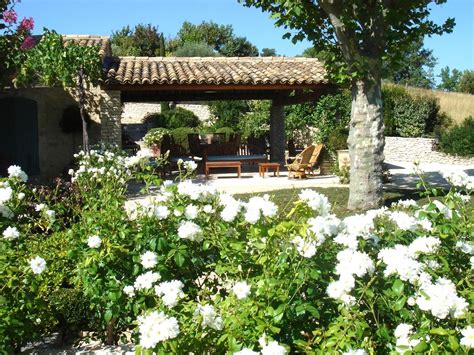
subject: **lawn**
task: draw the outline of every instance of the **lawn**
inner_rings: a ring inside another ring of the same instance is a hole
[[[294,201],[298,200],[298,194],[304,189],[285,189],[281,190],[252,194],[239,194],[234,197],[247,201],[251,197],[256,195],[261,196],[266,194],[270,195],[271,199],[277,204],[281,215],[285,215],[291,210]],[[353,214],[354,212],[346,208],[349,195],[349,189],[345,187],[331,187],[329,188],[312,188],[315,190],[327,196],[333,207],[333,212],[340,218]],[[384,192],[385,206],[389,207],[394,202],[399,200],[412,199],[416,201],[420,205],[427,203],[427,198],[419,195],[418,191],[410,190],[387,190]],[[471,199],[471,204],[474,209],[474,199]]]

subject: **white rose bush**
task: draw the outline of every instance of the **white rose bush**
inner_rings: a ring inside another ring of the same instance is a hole
[[[97,153],[93,166],[85,163],[93,158],[80,156],[78,171],[70,172],[78,195],[74,218],[64,218],[60,207],[46,202],[46,208],[57,212],[50,238],[58,233],[64,241],[56,259],[50,247],[44,255],[36,248],[22,252],[15,261],[22,271],[8,273],[10,278],[24,287],[24,277],[37,283],[35,287],[53,292],[58,283],[47,278],[66,264],[62,276],[89,301],[92,332],[107,342],[132,341],[138,353],[183,353],[274,354],[305,353],[309,354],[438,353],[467,354],[473,347],[473,291],[474,219],[471,201],[472,181],[461,173],[450,172],[451,189],[447,194],[431,188],[426,189],[426,204],[419,206],[411,201],[400,201],[392,206],[340,218],[336,217],[327,198],[313,190],[302,190],[291,211],[283,216],[269,196],[254,196],[246,202],[184,179],[173,183],[163,183],[150,195],[126,201],[125,192],[127,182],[134,177],[139,165],[127,165],[127,158],[107,159],[107,153]],[[24,213],[16,208],[27,202],[29,194],[19,172],[12,168],[16,177],[7,178],[1,187],[13,190],[0,191],[1,205],[9,213],[2,214],[2,248],[16,252],[14,245],[28,236],[30,232],[17,216]],[[54,316],[48,317],[49,308],[38,306],[49,301],[39,290],[33,297],[36,309],[30,316],[32,326],[38,317],[54,323]],[[1,337],[15,322],[1,319]],[[24,324],[14,326],[24,334],[17,342],[27,340],[28,327]],[[188,177],[196,167],[190,165],[181,177]],[[10,351],[13,342],[4,341],[0,345]],[[26,197],[17,199],[20,184]],[[100,155],[106,168],[101,171]],[[23,315],[19,307],[16,316]]]

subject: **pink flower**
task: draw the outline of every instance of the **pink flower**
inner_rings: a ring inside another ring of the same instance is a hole
[[[32,36],[27,36],[21,45],[20,48],[23,50],[27,50],[33,48],[35,45],[36,44],[34,38]]]
[[[8,10],[3,13],[3,20],[8,24],[12,24],[16,22],[17,20],[17,15],[16,11],[12,9],[13,10]]]
[[[34,27],[34,22],[33,18],[29,17],[31,18],[23,18],[23,20],[21,22],[19,27],[24,30],[27,31],[31,31]]]

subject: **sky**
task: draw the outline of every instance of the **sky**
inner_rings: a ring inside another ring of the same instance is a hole
[[[236,35],[245,37],[259,48],[275,48],[279,55],[294,56],[300,54],[307,48],[311,46],[309,42],[300,42],[295,45],[289,40],[281,39],[286,30],[275,26],[268,13],[264,13],[259,9],[245,7],[236,0],[23,0],[15,7],[20,17],[33,17],[35,21],[35,33],[39,34],[44,26],[64,34],[85,34],[108,35],[126,25],[134,26],[139,23],[152,24],[158,26],[159,31],[164,33],[166,37],[174,37],[185,20],[195,23],[211,20],[219,24],[231,24]],[[448,17],[455,17],[456,23],[453,33],[425,39],[425,47],[432,50],[438,61],[434,73],[439,74],[441,68],[447,66],[461,70],[469,69],[474,71],[474,0],[449,0],[446,4],[434,7],[430,16],[433,21],[440,23]]]

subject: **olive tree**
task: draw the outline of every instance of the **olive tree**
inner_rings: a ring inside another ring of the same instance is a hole
[[[317,52],[321,53],[321,57],[331,78],[336,81],[350,81],[352,93],[352,105],[349,137],[348,141],[351,162],[350,173],[350,195],[348,207],[352,209],[366,209],[380,206],[383,201],[382,186],[382,166],[384,158],[383,151],[384,145],[381,86],[381,80],[384,64],[396,67],[403,62],[403,54],[412,44],[427,35],[440,34],[451,31],[454,25],[454,19],[448,19],[441,25],[433,23],[429,18],[431,4],[436,5],[446,2],[446,0],[296,0],[238,0],[249,6],[255,6],[271,13],[272,18],[276,19],[276,24],[290,30],[284,36],[295,41],[306,39],[312,42]]]
[[[76,89],[78,94],[78,104],[80,111],[82,121],[83,133],[83,147],[84,151],[89,152],[89,148],[86,113],[87,95],[87,89],[88,85],[97,85],[102,73],[102,61],[97,47],[93,46],[83,46],[71,41],[65,42],[60,34],[53,31],[46,30],[38,44],[28,52],[26,60],[21,63],[20,69],[14,81],[15,86],[42,85],[52,87],[59,87]]]

